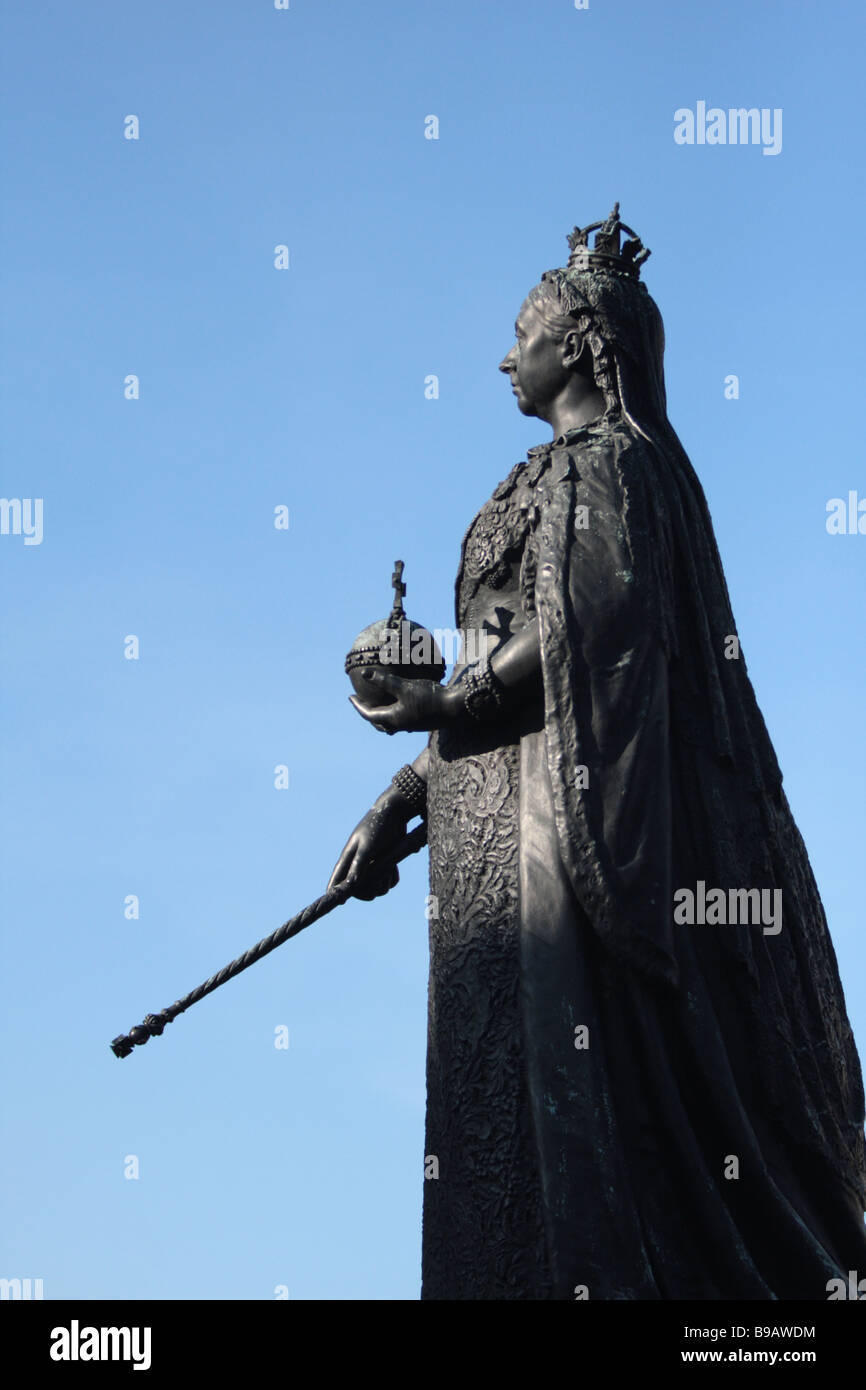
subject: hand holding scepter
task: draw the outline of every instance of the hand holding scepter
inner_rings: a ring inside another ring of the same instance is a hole
[[[306,908],[195,989],[156,1015],[150,1014],[127,1034],[116,1037],[110,1045],[116,1057],[123,1058],[129,1055],[135,1046],[143,1045],[152,1037],[161,1035],[167,1024],[226,982],[353,896],[367,896],[365,885],[380,882],[385,872],[396,871],[396,864],[424,847],[427,838],[426,824],[414,828],[391,852],[372,862],[366,872],[356,877],[350,877],[332,887]]]
[[[326,892],[300,912],[185,996],[113,1040],[110,1048],[119,1059],[163,1032],[166,1025],[209,994],[353,896],[367,901],[386,892],[398,881],[397,865],[427,843],[426,823],[395,839],[414,814],[424,814],[423,798],[418,795],[419,778],[403,768],[394,780],[398,790],[402,781],[403,795],[390,788],[353,834],[334,871]],[[396,594],[391,614],[385,621],[373,624],[358,636],[346,660],[346,668],[357,690],[363,690],[367,673],[387,663],[402,678],[440,682],[446,666],[431,635],[405,617],[402,602],[406,587],[402,581],[403,561],[396,561],[392,582]],[[422,635],[420,647],[426,655],[420,664],[413,656],[420,648],[411,640]]]

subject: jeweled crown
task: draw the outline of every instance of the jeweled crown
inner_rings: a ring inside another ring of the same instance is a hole
[[[619,218],[619,202],[605,221],[592,223],[583,228],[575,227],[567,239],[571,251],[566,270],[608,269],[638,279],[641,266],[651,254],[634,231]],[[589,248],[589,234],[596,232],[593,248]],[[625,233],[628,239],[620,244],[621,233]]]

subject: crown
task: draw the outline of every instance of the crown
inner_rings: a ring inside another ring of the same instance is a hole
[[[606,221],[592,223],[583,228],[575,227],[567,239],[571,251],[566,270],[606,269],[638,279],[641,265],[647,260],[651,253],[632,229],[620,220],[618,201]],[[596,232],[593,248],[589,248],[588,238],[591,232]],[[626,233],[628,239],[620,245],[620,232]]]

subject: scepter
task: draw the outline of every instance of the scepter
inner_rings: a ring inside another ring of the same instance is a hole
[[[167,1024],[226,982],[356,894],[359,887],[423,848],[427,842],[426,819],[389,851],[373,861],[358,880],[345,881],[334,886],[295,916],[188,994],[157,1014],[150,1014],[130,1031],[115,1038],[110,1045],[115,1056],[123,1058],[152,1037],[160,1036]],[[423,626],[408,619],[402,606],[407,586],[402,581],[404,563],[397,559],[392,576],[392,586],[395,596],[391,612],[387,618],[364,629],[355,640],[345,662],[346,670],[359,696],[370,694],[364,683],[365,671],[386,666],[388,670],[407,679],[443,680],[446,666],[434,637]],[[395,639],[399,655],[395,661],[391,651]]]
[[[117,1058],[127,1057],[135,1046],[145,1045],[151,1037],[160,1036],[166,1025],[196,1003],[316,921],[320,919],[352,897],[363,884],[422,849],[427,842],[427,825],[422,823],[406,835],[393,850],[372,862],[359,879],[346,880],[330,889],[296,915],[189,993],[157,1014],[150,1014],[127,1034],[116,1037],[109,1045]]]

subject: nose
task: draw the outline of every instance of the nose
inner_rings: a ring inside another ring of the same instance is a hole
[[[499,365],[498,369],[504,373],[508,374],[511,372],[513,364],[515,350],[513,346],[512,348]]]

